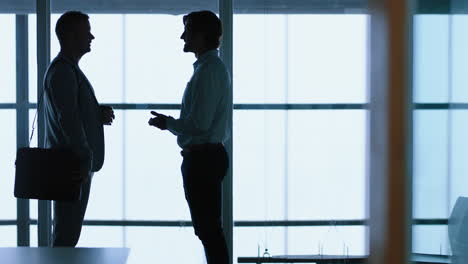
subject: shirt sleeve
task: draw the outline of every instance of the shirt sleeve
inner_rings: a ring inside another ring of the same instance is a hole
[[[59,65],[57,65],[55,72],[50,76],[49,83],[49,93],[56,112],[59,124],[61,126],[64,135],[72,150],[81,160],[83,168],[91,172],[93,156],[92,152],[88,144],[78,106],[78,91],[79,87],[76,72],[70,67]]]
[[[191,99],[190,108],[185,116],[178,119],[175,119],[171,117],[168,118],[166,124],[169,131],[178,136],[181,135],[188,135],[195,136],[200,135],[208,131],[213,121],[219,103],[221,91],[218,90],[223,88],[220,84],[221,77],[219,70],[214,66],[217,66],[212,64],[210,65],[206,65],[199,70],[196,81],[192,84],[194,87],[189,99],[190,101]]]

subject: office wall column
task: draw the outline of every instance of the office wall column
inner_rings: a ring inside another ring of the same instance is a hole
[[[370,250],[370,260],[372,264],[384,264],[409,263],[409,254],[411,247],[411,232],[410,225],[412,202],[411,196],[412,176],[412,76],[412,19],[413,9],[411,0],[370,0],[370,57],[370,161],[369,187],[370,193],[370,236],[369,240]]]

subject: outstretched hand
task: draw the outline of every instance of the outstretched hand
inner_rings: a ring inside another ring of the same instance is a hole
[[[156,117],[154,117],[149,119],[148,123],[150,126],[154,126],[162,130],[168,129],[167,128],[166,121],[168,117],[168,116],[158,113],[154,111],[149,112]]]

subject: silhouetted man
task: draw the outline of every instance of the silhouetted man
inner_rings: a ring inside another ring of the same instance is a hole
[[[229,164],[228,156],[223,144],[227,140],[232,111],[232,97],[230,76],[225,66],[218,56],[217,48],[219,47],[222,30],[221,22],[215,14],[209,11],[192,12],[182,18],[186,28],[180,38],[185,41],[184,52],[193,52],[198,60],[194,64],[194,72],[185,90],[179,120],[151,111],[154,117],[149,120],[149,124],[162,130],[166,129],[176,135],[178,144],[182,149],[183,162],[181,168],[186,199],[188,203],[195,232],[203,244],[208,264],[229,264],[229,257],[221,221],[221,185]]]
[[[61,47],[60,52],[50,65],[45,76],[44,82],[45,142],[47,148],[70,148],[79,158],[81,162],[81,174],[83,178],[81,200],[70,202],[58,201],[54,203],[54,223],[52,243],[53,247],[74,247],[78,242],[88,201],[93,173],[100,170],[104,161],[104,136],[103,125],[110,125],[115,117],[111,107],[99,105],[91,85],[84,74],[79,68],[78,63],[83,55],[91,50],[91,42],[94,38],[90,31],[89,16],[78,11],[70,11],[65,13],[58,19],[55,30]]]

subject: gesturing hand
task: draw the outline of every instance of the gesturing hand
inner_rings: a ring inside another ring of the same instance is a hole
[[[101,120],[104,126],[105,125],[112,125],[112,123],[115,118],[114,112],[112,107],[108,106],[101,105],[100,107],[101,111]]]
[[[162,130],[168,129],[167,128],[166,121],[168,117],[165,115],[158,113],[154,111],[151,111],[151,114],[155,116],[155,117],[149,119],[148,123],[150,126],[154,126]]]

